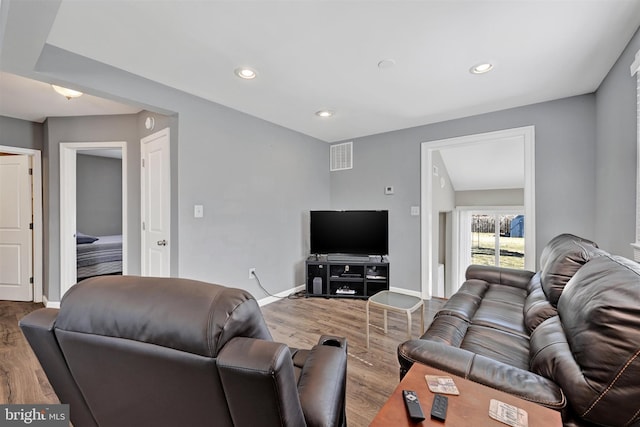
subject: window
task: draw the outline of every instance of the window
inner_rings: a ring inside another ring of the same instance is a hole
[[[479,264],[524,269],[526,265],[527,253],[525,249],[526,244],[524,236],[524,222],[526,218],[522,206],[476,206],[472,207],[459,207],[454,210],[455,217],[456,231],[453,238],[457,241],[457,257],[454,257],[452,269],[454,277],[464,278],[467,267],[473,264]],[[502,224],[497,227],[498,233],[496,233],[496,224]],[[520,227],[522,227],[522,236],[520,236]],[[458,289],[454,287],[453,292]]]
[[[511,268],[524,269],[524,215],[517,213],[486,212],[478,213],[473,212],[471,216],[471,264],[497,266]]]

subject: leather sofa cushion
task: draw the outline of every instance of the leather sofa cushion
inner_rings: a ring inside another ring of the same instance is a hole
[[[61,330],[135,340],[209,357],[216,357],[220,349],[232,338],[238,336],[271,340],[271,336],[255,299],[247,291],[215,285],[184,279],[163,278],[123,276],[116,283],[108,275],[85,280],[74,286],[63,297],[55,328]],[[155,292],[149,292],[149,288],[153,288]]]
[[[475,354],[484,356],[496,361],[525,370],[529,370],[529,339],[525,337],[489,327],[474,325],[470,325],[460,347]]]
[[[528,286],[528,293],[524,303],[523,312],[524,310],[524,324],[530,335],[536,327],[545,320],[549,318],[557,315],[557,309],[549,303],[545,295],[540,282],[540,274],[538,271],[532,278]]]
[[[463,349],[475,354],[479,354],[489,358],[525,370],[529,370],[529,341],[528,337],[492,327],[469,323],[454,315],[441,315],[435,318],[421,339],[438,342],[451,346]]]
[[[510,302],[498,300],[484,300],[474,316],[472,324],[480,326],[485,326],[518,335],[528,338],[529,334],[525,327],[523,319],[523,304],[524,296],[522,296],[519,301],[515,300]]]
[[[557,382],[562,388],[576,413],[585,420],[604,425],[629,425],[639,419],[640,388],[637,383],[640,375],[640,265],[627,259],[604,254],[595,258],[585,264],[567,284],[558,304],[558,317],[550,318],[539,325],[531,335],[531,362],[533,370]]]
[[[545,247],[541,255],[541,274],[540,278],[543,291],[551,305],[556,306],[566,284],[581,267],[592,258],[606,253],[598,249],[596,245],[592,242],[570,234],[561,234],[550,241]]]
[[[444,307],[437,312],[436,316],[443,315],[449,315],[456,316],[465,321],[469,322],[479,307],[483,297],[488,288],[488,283],[484,281],[471,279],[464,282],[457,292],[451,296]]]
[[[469,322],[464,320],[457,316],[444,314],[435,317],[428,329],[421,338],[422,339],[441,342],[456,347],[460,347],[469,326]]]
[[[436,313],[436,318],[443,316],[454,316],[470,324],[495,328],[504,331],[528,337],[528,333],[525,328],[523,318],[523,304],[527,294],[526,290],[519,287],[489,282],[478,279],[468,279],[455,294],[451,296],[444,307]],[[488,275],[486,279],[492,279]]]

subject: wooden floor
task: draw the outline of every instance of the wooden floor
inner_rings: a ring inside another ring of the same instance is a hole
[[[321,334],[344,336],[348,341],[347,420],[350,427],[368,426],[399,381],[399,366],[396,355],[397,345],[406,339],[406,319],[395,313],[389,313],[389,333],[384,335],[382,312],[371,310],[371,347],[366,350],[365,307],[366,301],[349,299],[300,298],[296,299],[283,299],[261,308],[275,340],[293,347],[308,348],[316,344]],[[41,304],[0,301],[0,403],[55,403],[59,402],[38,362],[20,331],[17,323],[20,318],[41,306]],[[443,304],[445,300],[433,299],[425,302],[425,322],[429,324],[436,310]],[[420,327],[420,313],[413,313],[413,336],[417,337]]]

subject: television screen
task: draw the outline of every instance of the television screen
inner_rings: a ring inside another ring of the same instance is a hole
[[[343,254],[366,255],[388,255],[388,211],[384,210],[377,211],[373,210],[352,210],[350,211],[310,211],[310,253],[315,254]]]

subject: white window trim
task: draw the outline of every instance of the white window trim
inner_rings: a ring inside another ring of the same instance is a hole
[[[637,113],[637,138],[636,142],[637,146],[637,159],[636,196],[636,223],[635,242],[631,244],[634,250],[634,258],[636,261],[640,261],[640,50],[635,54],[635,59],[630,68],[631,76],[636,75]]]

